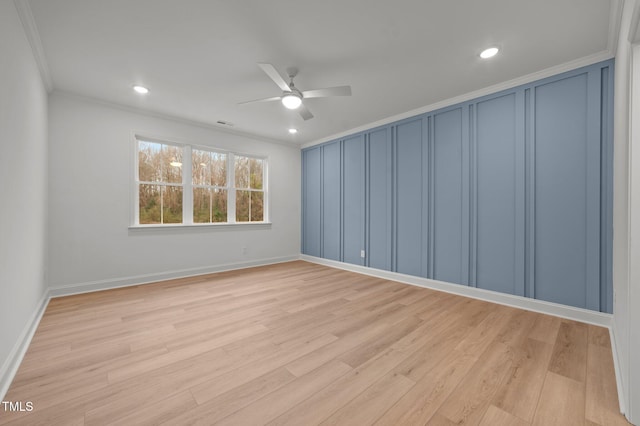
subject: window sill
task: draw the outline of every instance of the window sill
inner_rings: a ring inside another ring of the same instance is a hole
[[[203,224],[177,224],[155,225],[133,225],[128,227],[129,233],[148,233],[181,232],[216,231],[267,229],[271,229],[272,223],[270,222],[246,222],[244,223],[225,223]]]

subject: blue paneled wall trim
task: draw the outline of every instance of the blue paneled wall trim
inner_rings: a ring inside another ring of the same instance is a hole
[[[612,175],[613,60],[610,60],[332,141],[302,150],[302,252],[308,255],[604,312],[612,312]]]

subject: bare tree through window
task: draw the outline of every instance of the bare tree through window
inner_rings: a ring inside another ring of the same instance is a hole
[[[136,167],[137,209],[136,225],[185,224],[204,224],[265,221],[265,191],[266,159],[192,146],[136,139],[137,161]]]
[[[264,176],[264,160],[250,157],[240,156],[236,156],[234,168],[235,176],[236,200],[236,222],[259,222],[264,221],[264,190],[263,186]]]
[[[183,195],[182,180],[182,151],[181,147],[152,142],[138,141],[138,171],[139,193],[139,224],[182,223],[182,199]]]

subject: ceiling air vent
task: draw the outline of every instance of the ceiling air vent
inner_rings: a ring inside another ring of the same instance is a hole
[[[218,119],[217,124],[225,126],[233,127],[235,125],[232,123],[227,121],[219,120]]]

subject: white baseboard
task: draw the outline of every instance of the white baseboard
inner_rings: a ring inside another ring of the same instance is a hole
[[[527,310],[605,327],[611,329],[613,315],[565,305],[482,289],[398,273],[362,266],[305,255],[301,255],[300,259],[314,263],[367,275],[454,294]]]
[[[254,267],[286,262],[298,259],[335,268],[341,269],[421,287],[428,288],[472,298],[574,320],[609,328],[621,413],[625,413],[623,389],[622,390],[615,333],[612,326],[612,315],[558,304],[439,281],[392,272],[304,255],[298,255],[219,265],[207,267],[186,269],[107,280],[94,281],[51,288],[43,296],[8,357],[0,369],[0,401],[4,398],[15,375],[51,298],[150,283],[165,280]]]
[[[617,342],[613,322],[613,315],[559,304],[486,290],[393,272],[310,256],[302,254],[300,259],[305,261],[385,279],[473,298],[499,304],[532,311],[605,327],[609,329],[620,412],[626,414],[624,390],[622,384]]]
[[[299,255],[292,255],[283,257],[264,259],[205,267],[171,271],[154,274],[150,274],[107,280],[94,281],[51,288],[43,295],[36,308],[6,360],[0,369],[0,402],[4,398],[15,376],[49,302],[51,298],[97,291],[129,286],[145,284],[164,280],[194,276],[218,272],[262,266],[291,261],[299,259]]]
[[[10,353],[0,369],[0,401],[3,400],[15,376],[33,337],[47,306],[50,299],[48,292],[45,292],[39,302],[35,310],[27,323]]]
[[[159,281],[181,278],[239,269],[242,269],[291,261],[300,259],[298,255],[264,259],[211,266],[168,271],[157,273],[86,282],[53,287],[49,289],[51,297],[58,297],[112,289],[117,288],[151,283]]]
[[[622,385],[622,379],[620,367],[620,361],[619,361],[617,340],[616,336],[615,329],[612,325],[609,329],[615,374],[616,378],[617,390],[619,403],[619,407],[621,414],[626,415],[625,396],[624,392],[624,388]]]

